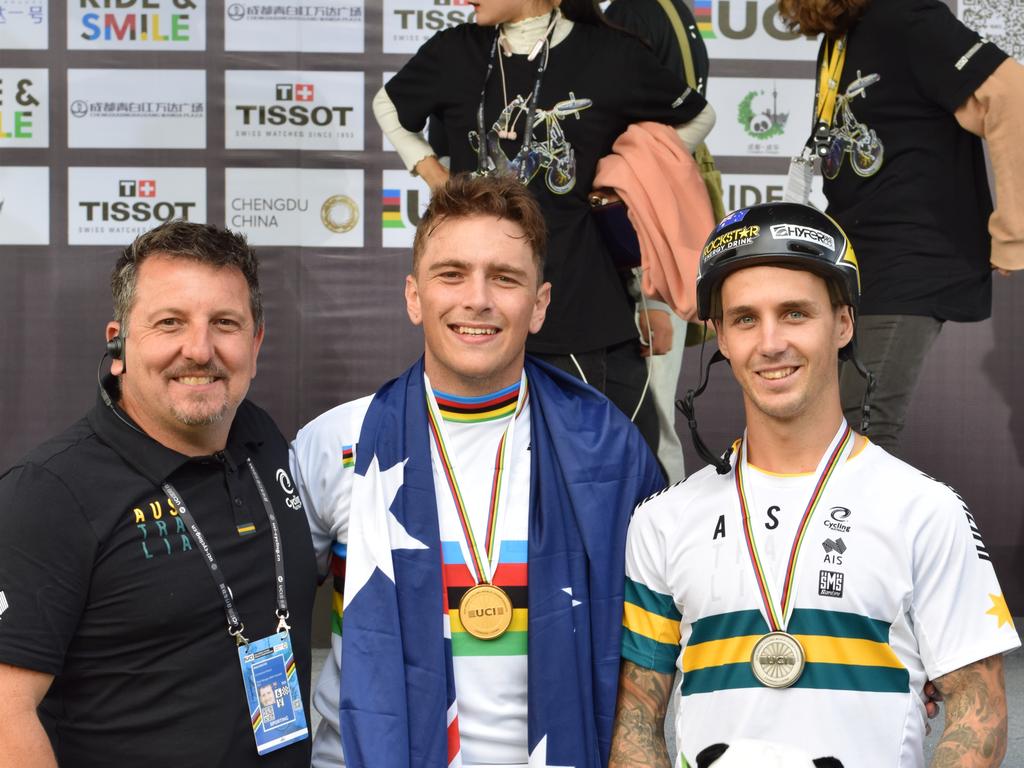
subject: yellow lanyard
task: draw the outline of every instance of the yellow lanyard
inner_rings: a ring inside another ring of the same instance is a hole
[[[846,35],[833,43],[827,64],[823,56],[819,74],[816,115],[818,123],[824,123],[830,126],[834,116],[839,82],[844,64],[846,52]]]

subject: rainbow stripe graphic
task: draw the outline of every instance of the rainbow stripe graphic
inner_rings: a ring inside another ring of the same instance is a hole
[[[343,468],[350,468],[354,467],[355,461],[354,445],[342,445],[342,464]]]
[[[704,39],[715,39],[716,36],[713,30],[712,21],[712,0],[694,0],[694,15],[699,32]]]
[[[477,423],[500,419],[511,415],[515,410],[519,395],[520,383],[517,383],[489,395],[478,397],[461,397],[434,390],[435,399],[442,417],[446,422]]]
[[[451,631],[453,656],[500,656],[527,655],[528,606],[527,540],[503,540],[500,546],[499,556],[492,583],[500,587],[507,593],[513,604],[513,620],[507,632],[500,637],[492,640],[480,640],[467,633],[459,620],[458,606],[462,597],[476,582],[463,556],[461,548],[458,541],[442,541],[443,569],[447,608]]]
[[[401,190],[397,189],[382,189],[382,228],[404,228],[405,226],[401,217]]]

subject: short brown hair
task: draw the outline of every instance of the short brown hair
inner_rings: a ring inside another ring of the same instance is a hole
[[[799,30],[802,34],[811,36],[823,33],[827,36],[834,38],[845,34],[859,19],[872,0],[778,0],[778,11],[790,28]]]
[[[444,186],[435,191],[431,200],[417,227],[414,239],[412,270],[415,274],[429,237],[436,228],[447,219],[481,215],[494,217],[515,223],[523,230],[525,239],[531,248],[538,274],[538,282],[542,281],[547,240],[546,225],[538,203],[528,189],[511,175],[483,176],[467,173],[460,173],[450,177]]]
[[[120,335],[127,335],[127,319],[133,304],[139,268],[147,258],[158,254],[187,259],[216,268],[233,267],[242,272],[249,289],[250,307],[254,323],[254,334],[263,326],[263,308],[258,276],[258,261],[254,252],[243,235],[213,226],[175,219],[166,222],[140,235],[123,251],[114,268],[111,277],[114,318],[120,325]]]

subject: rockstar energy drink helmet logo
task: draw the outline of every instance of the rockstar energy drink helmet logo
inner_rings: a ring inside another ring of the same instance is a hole
[[[724,251],[750,244],[760,236],[760,225],[755,225],[737,227],[722,233],[708,242],[705,247],[702,254],[702,261],[706,262],[715,256]]]

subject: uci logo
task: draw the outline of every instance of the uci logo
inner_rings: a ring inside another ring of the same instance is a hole
[[[758,1],[748,0],[741,2],[726,0],[719,0],[714,4],[715,11],[714,27],[724,38],[732,40],[745,40],[754,37],[758,30]],[[800,37],[799,33],[788,29],[778,13],[777,3],[771,3],[761,12],[760,25],[769,37],[782,41],[794,40]],[[697,6],[704,5],[698,1]]]

